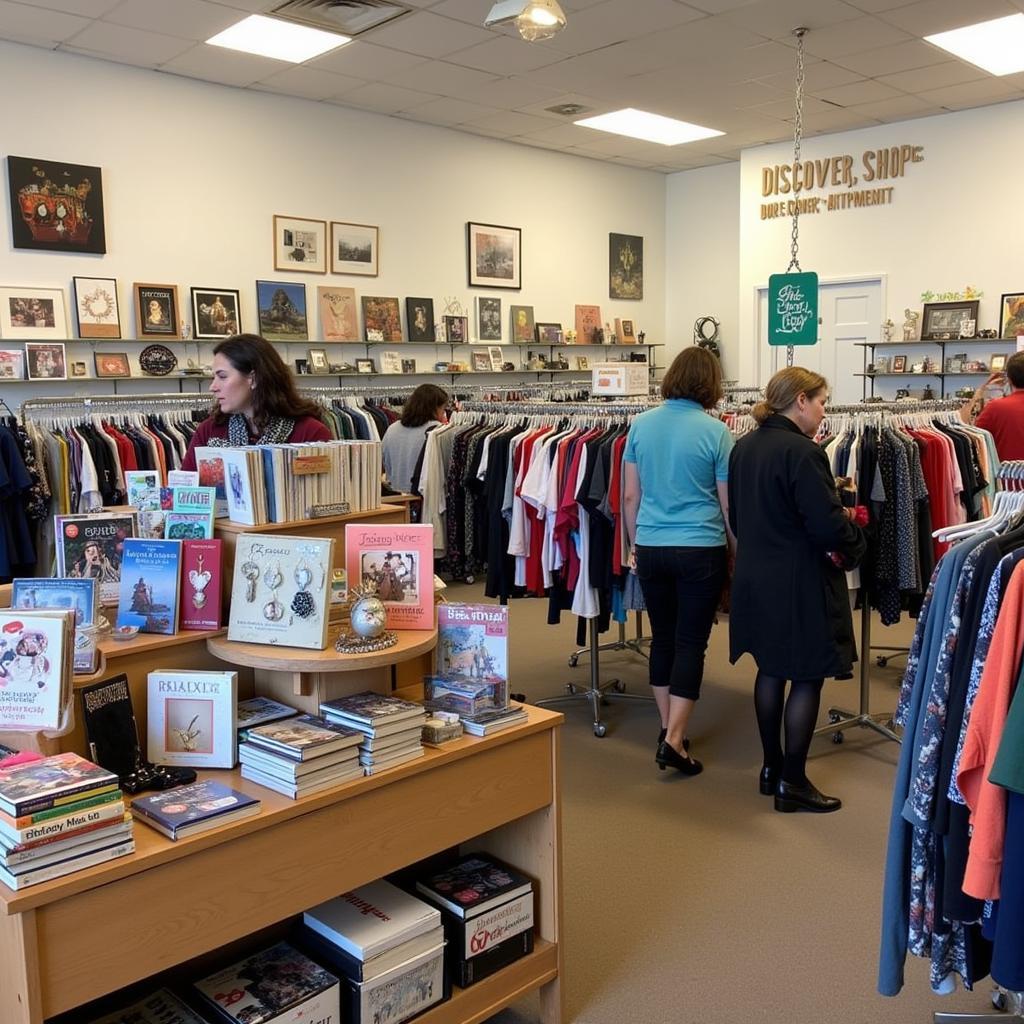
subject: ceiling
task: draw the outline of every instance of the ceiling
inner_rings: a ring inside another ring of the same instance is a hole
[[[363,34],[347,46],[298,66],[205,45],[202,41],[248,14],[269,11],[279,0],[0,0],[0,38],[252,90],[284,94],[665,173],[737,160],[745,147],[792,138],[795,43],[791,29],[806,25],[805,135],[835,132],[1024,98],[1024,73],[998,78],[921,40],[924,35],[1023,11],[1024,0],[571,0],[560,0],[569,18],[566,29],[549,42],[525,43],[512,30],[483,27],[492,0],[402,0],[414,12]],[[629,105],[719,129],[725,136],[669,148],[577,127],[570,119],[545,108],[575,102],[597,114]]]

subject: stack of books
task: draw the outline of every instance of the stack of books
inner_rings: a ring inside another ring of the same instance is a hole
[[[444,967],[445,943],[440,911],[386,881],[379,880],[312,908],[303,914],[304,932],[301,942],[310,954],[341,975],[343,987],[343,1003],[348,1005],[345,1018],[353,1024],[373,1024],[380,1021],[399,1024],[450,995]]]
[[[355,729],[333,723],[311,714],[247,728],[240,733],[239,755],[242,777],[294,799],[363,776],[358,747],[364,735]]]
[[[0,882],[17,891],[131,853],[134,849],[131,817],[127,816],[117,776],[72,753],[65,753],[0,769]]]
[[[507,707],[484,710],[468,715],[460,715],[464,730],[467,734],[475,736],[484,736],[510,728],[517,725],[524,724],[528,721],[528,715],[521,705],[511,702]]]
[[[359,731],[363,735],[359,748],[359,758],[367,776],[423,756],[422,727],[428,714],[422,705],[369,691],[321,703],[320,711],[330,721]]]
[[[531,952],[533,948],[534,894],[532,881],[486,853],[474,853],[454,861],[447,868],[427,874],[416,881],[416,891],[441,909],[449,952],[449,967],[452,982],[463,988],[483,979]]]
[[[196,1014],[167,989],[161,989],[119,1011],[104,1016],[91,1022],[91,1024],[209,1024],[205,1020]]]
[[[149,796],[134,799],[131,806],[132,815],[174,841],[213,829],[259,812],[261,805],[259,800],[211,780],[204,780],[189,785],[178,787]]]

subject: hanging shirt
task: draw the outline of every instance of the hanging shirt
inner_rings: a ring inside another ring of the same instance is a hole
[[[994,438],[999,459],[1003,461],[1024,459],[1024,390],[1016,390],[1006,397],[988,402],[976,420],[976,425],[991,432]]]

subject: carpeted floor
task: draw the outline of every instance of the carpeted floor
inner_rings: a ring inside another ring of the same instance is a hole
[[[751,1021],[821,1024],[826,1020],[855,1024],[930,1024],[932,1011],[987,1012],[990,984],[943,999],[929,993],[927,963],[911,958],[904,994],[893,1000],[875,994],[882,871],[897,746],[866,730],[851,730],[840,746],[821,736],[813,744],[808,774],[823,791],[843,797],[844,807],[834,815],[778,814],[757,790],[760,753],[751,699],[752,662],[728,665],[726,623],[715,626],[705,674],[705,690],[691,727],[692,753],[706,763],[704,774],[694,778],[657,770],[653,757],[659,724],[653,703],[612,700],[603,713],[608,735],[595,739],[588,703],[563,704],[563,804],[565,991],[567,1024],[736,1024]],[[548,627],[546,601],[514,600],[510,611],[512,688],[533,700],[563,694],[568,681],[587,682],[590,662],[570,670],[566,660],[574,648],[575,620]],[[620,677],[634,693],[647,693],[646,662],[632,653],[602,655],[602,678]],[[902,662],[873,670],[872,710],[892,711],[901,673]],[[539,1019],[536,1001],[526,1000],[492,1019],[495,1024],[532,1024]],[[823,706],[856,707],[857,683],[827,683]],[[907,643],[913,623],[876,631],[876,642]],[[482,601],[480,584],[449,587],[449,601]]]

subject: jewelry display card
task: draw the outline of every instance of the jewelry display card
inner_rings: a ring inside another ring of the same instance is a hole
[[[182,542],[182,572],[180,626],[181,630],[212,630],[222,628],[222,542],[218,539],[207,540],[186,540]]]
[[[229,672],[177,670],[148,673],[148,723],[147,756],[153,763],[205,768],[233,768],[237,759],[237,672]]]
[[[242,534],[237,538],[231,589],[228,640],[321,650],[327,647],[328,595],[334,552],[334,539],[250,534]]]
[[[137,626],[141,632],[167,634],[176,632],[181,563],[181,542],[177,540],[161,540],[130,538],[124,542],[118,612],[115,626]]]
[[[57,565],[57,576],[96,579],[98,587],[100,605],[116,605],[118,601],[123,545],[126,540],[138,536],[138,516],[134,511],[129,513],[99,513],[64,515],[55,515],[55,530]]]
[[[349,586],[373,590],[385,605],[388,629],[429,630],[434,628],[433,563],[433,527],[428,525],[383,526],[348,524],[346,528],[346,564]]]
[[[53,609],[58,610],[73,610],[75,614],[74,672],[78,674],[90,674],[96,671],[98,658],[95,636],[89,629],[95,625],[98,611],[96,581],[92,579],[48,578],[17,578],[12,581],[11,608],[18,610]],[[86,627],[80,633],[77,627]]]

